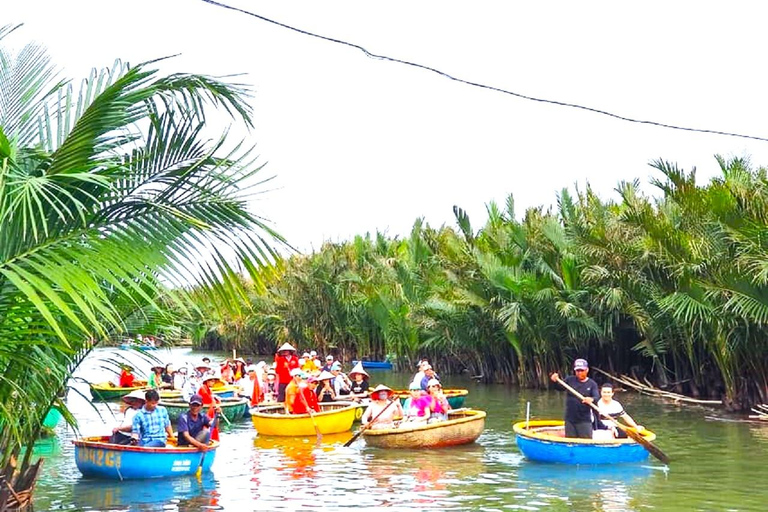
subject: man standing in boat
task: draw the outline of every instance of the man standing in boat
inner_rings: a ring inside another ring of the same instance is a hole
[[[279,348],[275,357],[275,368],[278,384],[278,394],[277,401],[281,402],[285,402],[285,392],[286,388],[292,379],[291,370],[299,368],[298,358],[296,354],[296,350],[293,346],[286,342]]]
[[[589,404],[593,404],[601,398],[597,383],[588,376],[588,362],[584,359],[576,359],[573,366],[575,375],[567,376],[564,382],[584,396],[583,402],[571,393],[566,396],[565,418],[565,437],[593,439],[593,425],[592,410]],[[552,382],[557,382],[559,378],[558,373],[552,373],[551,378]]]

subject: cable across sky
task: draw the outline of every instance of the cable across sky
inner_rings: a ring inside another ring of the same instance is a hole
[[[201,0],[204,2],[219,7],[235,11],[301,34],[357,49],[369,58],[388,61],[417,68],[437,74],[445,78],[464,84],[508,95],[525,100],[549,104],[581,110],[628,122],[676,130],[741,138],[768,142],[768,138],[719,130],[688,127],[649,120],[638,119],[624,116],[596,108],[572,103],[530,96],[505,89],[460,78],[432,67],[414,62],[383,55],[372,53],[361,45],[307,31],[240,8],[212,0]]]

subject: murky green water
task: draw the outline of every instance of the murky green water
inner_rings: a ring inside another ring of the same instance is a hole
[[[560,418],[564,394],[557,392],[535,392],[499,386],[482,386],[463,379],[446,379],[446,386],[470,389],[466,405],[488,411],[486,429],[476,444],[444,450],[394,451],[367,448],[362,440],[345,449],[342,445],[352,433],[324,437],[321,447],[315,447],[315,439],[261,438],[247,420],[223,431],[212,472],[199,480],[193,477],[159,481],[108,482],[83,479],[75,466],[71,441],[76,435],[60,424],[57,438],[39,443],[38,452],[47,459],[35,493],[35,510],[131,511],[274,510],[471,510],[494,511],[522,510],[553,511],[768,511],[768,425],[724,421],[716,410],[690,406],[678,406],[627,393],[616,396],[638,421],[659,434],[656,443],[673,459],[668,469],[651,458],[644,464],[597,467],[548,465],[525,461],[516,447],[510,423],[525,418],[526,403],[530,401],[532,418]],[[70,393],[67,401],[78,418],[82,435],[104,434],[112,427],[117,404],[97,404],[95,409],[77,393]],[[109,377],[96,360],[121,352],[101,350],[85,363],[78,375],[97,381]],[[392,386],[403,386],[410,376],[375,372],[372,383],[384,382]],[[167,362],[194,357],[189,351],[176,349],[171,353],[159,350],[156,355]]]

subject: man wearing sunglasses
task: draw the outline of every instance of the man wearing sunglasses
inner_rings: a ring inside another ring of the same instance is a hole
[[[576,359],[573,366],[575,375],[567,376],[564,381],[586,398],[582,401],[569,392],[566,397],[565,418],[565,437],[592,439],[593,427],[592,409],[588,404],[597,402],[600,398],[599,388],[595,381],[588,377],[589,368],[586,359]],[[552,381],[557,383],[559,375],[554,372],[551,376]]]

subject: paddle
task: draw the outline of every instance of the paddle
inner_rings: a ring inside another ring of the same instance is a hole
[[[629,437],[642,446],[656,458],[665,464],[669,464],[669,457],[660,449],[641,435],[634,429],[619,423],[618,419],[612,418],[608,415],[601,413],[599,409],[595,404],[587,402],[582,402],[590,406],[598,415],[608,419],[613,420],[617,427],[626,433]],[[572,387],[558,377],[557,382],[579,399],[583,401],[585,397]]]
[[[202,452],[199,464],[195,474],[198,479],[200,478],[202,474],[202,470],[205,457],[207,450]],[[213,429],[218,413],[217,411],[214,411],[214,416],[211,422],[211,427],[209,428]]]
[[[352,438],[346,442],[343,446],[348,448],[353,442],[357,440],[362,433],[375,423],[375,422],[386,410],[395,400],[399,400],[398,398],[394,398],[389,400],[387,404],[368,424],[361,427],[358,432],[354,434]]]
[[[307,400],[304,394],[302,389],[299,389],[298,392],[305,406],[310,417],[317,436],[317,445],[320,446],[322,439],[322,435],[314,417],[313,411],[309,405]]]

